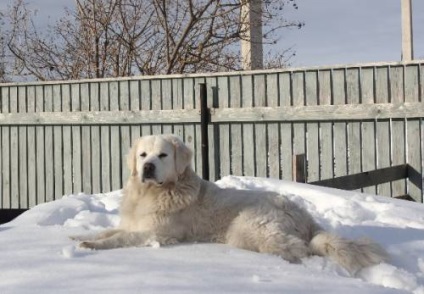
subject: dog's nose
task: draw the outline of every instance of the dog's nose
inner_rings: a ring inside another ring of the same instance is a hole
[[[154,178],[155,166],[153,163],[145,163],[143,169],[143,174],[144,178]]]

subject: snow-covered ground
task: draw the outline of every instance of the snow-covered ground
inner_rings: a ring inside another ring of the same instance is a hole
[[[362,270],[356,277],[351,277],[340,267],[321,257],[306,258],[302,264],[291,264],[277,257],[237,249],[221,244],[180,244],[172,247],[148,248],[127,248],[104,251],[93,251],[80,249],[67,236],[100,230],[117,225],[119,221],[117,211],[121,195],[120,191],[106,194],[92,195],[83,194],[66,196],[59,200],[35,207],[11,222],[0,226],[0,293],[169,293],[362,293],[424,293],[424,205],[393,199],[269,179],[234,177],[227,177],[217,183],[222,186],[246,189],[273,190],[287,195],[301,206],[306,207],[321,225],[343,236],[353,238],[367,236],[382,244],[391,256],[391,262]]]

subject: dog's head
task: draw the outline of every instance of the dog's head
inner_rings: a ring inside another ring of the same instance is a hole
[[[159,135],[157,136],[144,136],[135,141],[128,155],[128,165],[132,177],[137,177],[144,183],[159,185],[176,182],[179,175],[181,175],[191,163],[192,153],[190,149],[176,136],[172,135]]]

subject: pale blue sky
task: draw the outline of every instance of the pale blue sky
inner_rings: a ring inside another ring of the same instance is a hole
[[[297,0],[298,10],[291,9],[285,12],[288,18],[304,21],[307,25],[301,30],[296,29],[283,31],[281,39],[282,48],[294,46],[297,55],[292,61],[293,66],[305,66],[343,64],[348,64],[362,62],[385,61],[399,61],[401,57],[401,39],[400,0]],[[39,9],[39,22],[41,26],[49,21],[53,21],[62,15],[64,6],[73,7],[74,0],[26,0],[34,7]],[[414,12],[414,44],[415,58],[424,58],[424,0],[412,0]],[[4,8],[11,0],[0,0],[0,9]],[[50,20],[47,16],[51,16]]]

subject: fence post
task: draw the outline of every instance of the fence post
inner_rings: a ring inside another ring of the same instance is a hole
[[[293,156],[293,172],[292,170],[293,176],[293,181],[302,183],[306,183],[306,155],[304,154],[298,154]]]
[[[205,180],[209,180],[210,175],[209,174],[209,153],[208,130],[208,124],[210,120],[209,110],[207,104],[207,89],[205,83],[199,84],[200,88],[200,112],[201,120],[200,124],[201,134],[201,148],[202,170],[202,178]]]

